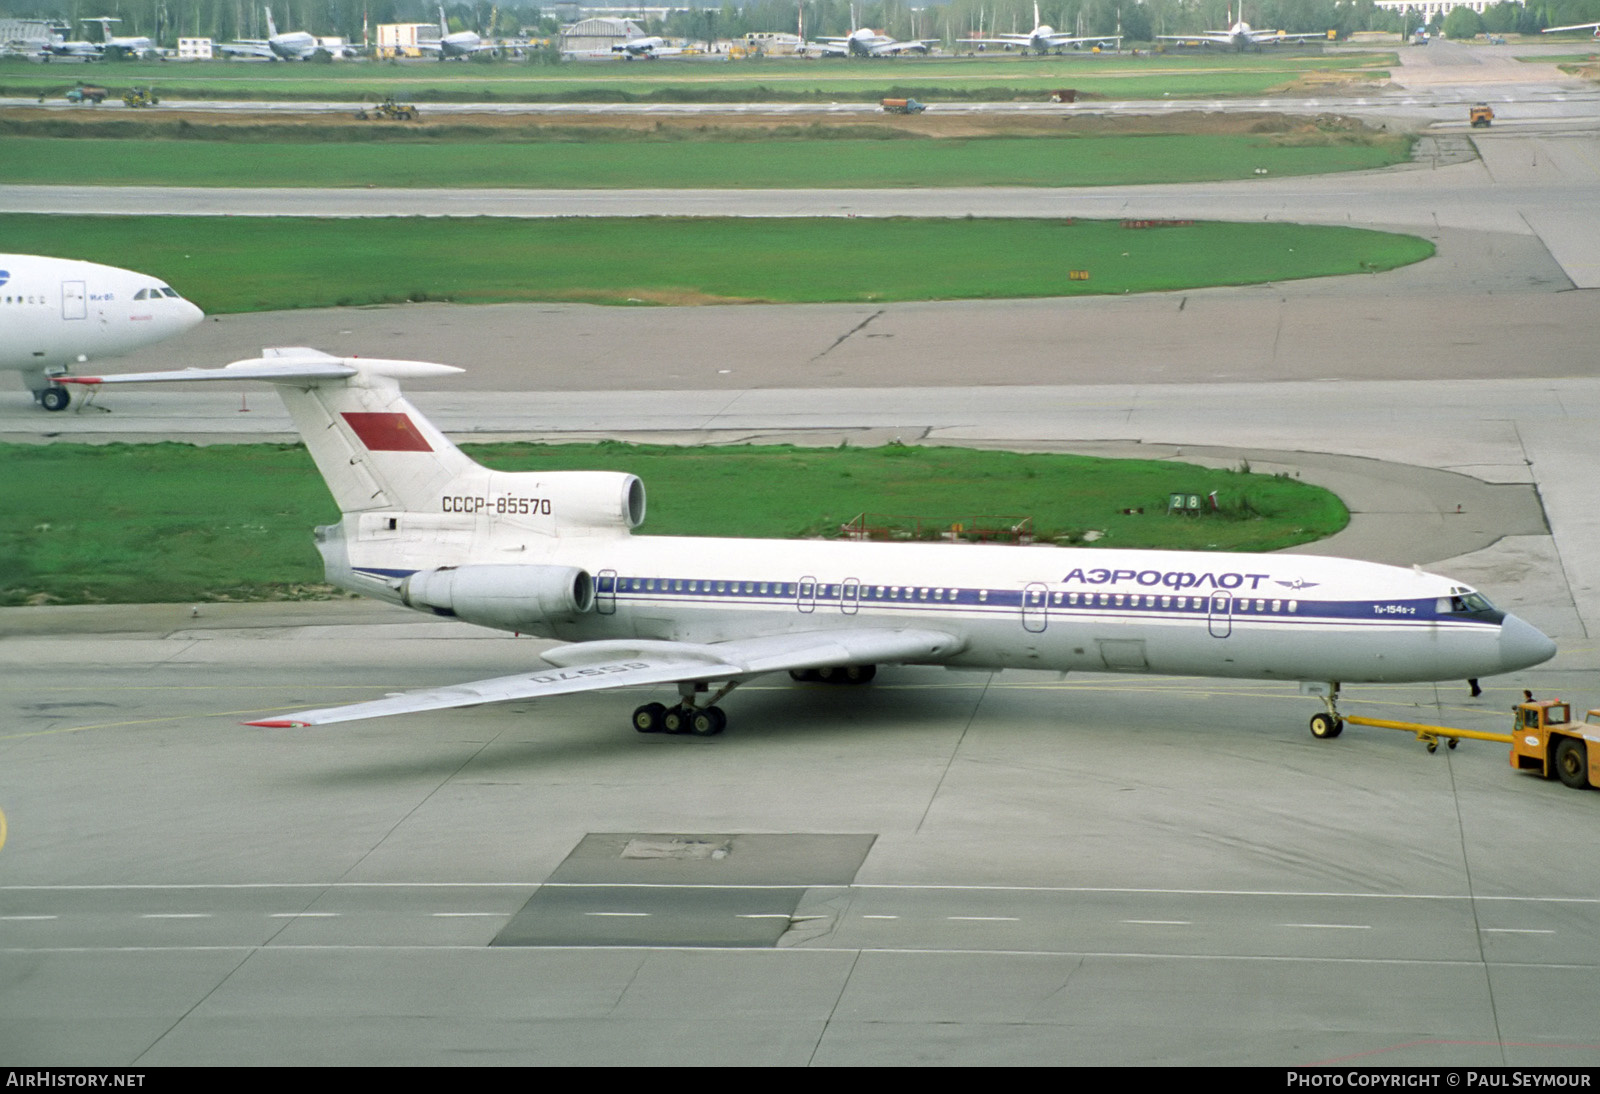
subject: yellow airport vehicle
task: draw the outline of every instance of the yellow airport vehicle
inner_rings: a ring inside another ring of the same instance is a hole
[[[392,97],[373,107],[370,112],[365,108],[358,111],[355,116],[360,120],[376,119],[381,120],[414,121],[418,119],[419,113],[414,105],[397,103]]]
[[[1508,734],[1469,730],[1407,722],[1346,715],[1341,718],[1345,724],[1394,729],[1415,734],[1417,739],[1425,743],[1430,753],[1436,751],[1441,740],[1446,741],[1448,747],[1454,750],[1460,739],[1476,739],[1508,744],[1512,743],[1512,736]]]
[[[1583,722],[1572,722],[1569,703],[1556,699],[1521,703],[1515,709],[1516,721],[1510,757],[1511,766],[1518,770],[1530,770],[1547,779],[1557,776],[1564,785],[1573,788],[1600,787],[1600,708],[1589,709]]]
[[[123,95],[123,100],[126,106],[134,108],[140,108],[158,105],[160,100],[154,93],[152,88],[134,88]]]
[[[1392,729],[1412,733],[1434,753],[1442,739],[1453,750],[1462,738],[1510,744],[1509,762],[1515,770],[1536,772],[1542,779],[1559,778],[1564,785],[1577,789],[1600,786],[1600,708],[1589,709],[1583,722],[1572,721],[1570,704],[1559,699],[1522,702],[1513,708],[1513,733],[1505,734],[1359,716],[1319,714],[1312,719],[1312,734],[1324,739],[1338,736],[1346,724]]]
[[[1489,127],[1495,115],[1488,103],[1477,103],[1470,108],[1469,119],[1472,127]]]

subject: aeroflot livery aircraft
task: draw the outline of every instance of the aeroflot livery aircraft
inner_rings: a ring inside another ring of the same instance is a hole
[[[249,723],[268,726],[309,725],[623,686],[676,684],[677,704],[646,703],[632,713],[636,730],[716,734],[726,723],[718,702],[745,680],[785,669],[800,678],[863,682],[879,663],[1179,674],[1292,680],[1325,685],[1327,710],[1311,720],[1318,736],[1338,735],[1337,682],[1460,680],[1513,671],[1543,662],[1556,651],[1549,638],[1456,581],[1416,570],[1312,556],[634,536],[645,515],[645,488],[634,475],[605,472],[495,472],[472,462],[403,397],[396,381],[462,371],[429,363],[331,357],[308,349],[282,349],[220,368],[73,379],[77,383],[256,379],[275,384],[344,516],[315,532],[329,580],[341,587],[440,616],[568,641],[542,655],[545,664],[528,672]]]
[[[70,405],[69,392],[55,381],[72,365],[94,358],[122,355],[186,331],[203,320],[203,312],[158,279],[132,271],[82,261],[0,253],[0,370],[21,371],[36,400],[48,410],[59,411]]]

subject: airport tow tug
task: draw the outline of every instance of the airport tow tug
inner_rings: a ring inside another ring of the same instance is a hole
[[[1310,722],[1313,735],[1324,740],[1339,736],[1345,725],[1357,725],[1411,732],[1434,753],[1443,739],[1452,750],[1462,738],[1510,744],[1509,764],[1518,771],[1532,771],[1545,779],[1558,778],[1566,786],[1576,789],[1600,786],[1600,707],[1588,710],[1583,722],[1572,721],[1570,704],[1559,699],[1523,701],[1513,708],[1513,733],[1507,734],[1340,714],[1330,704],[1330,713],[1315,715]]]
[[[1491,106],[1487,103],[1481,102],[1472,106],[1469,111],[1469,119],[1471,127],[1489,127],[1495,116]]]
[[[1564,785],[1573,788],[1600,787],[1600,708],[1589,709],[1583,722],[1572,722],[1569,704],[1557,699],[1522,703],[1515,708],[1516,722],[1510,758],[1511,766],[1518,770],[1533,770],[1543,778],[1558,777]]]

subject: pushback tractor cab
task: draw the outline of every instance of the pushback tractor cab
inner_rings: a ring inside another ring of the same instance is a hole
[[[1572,722],[1569,704],[1560,700],[1523,702],[1514,708],[1515,724],[1510,755],[1510,764],[1518,770],[1532,771],[1544,778],[1559,778],[1564,785],[1574,788],[1600,787],[1600,708],[1589,710],[1583,722]]]

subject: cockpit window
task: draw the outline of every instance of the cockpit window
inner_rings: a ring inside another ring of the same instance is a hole
[[[171,298],[179,298],[179,294],[174,290],[164,285],[160,287],[160,292],[165,296]]]
[[[1492,613],[1497,611],[1490,601],[1480,593],[1467,591],[1459,591],[1448,597],[1439,597],[1436,607],[1440,614],[1457,614]]]
[[[148,298],[149,293],[149,289],[141,289],[134,295],[134,300],[144,300]]]

